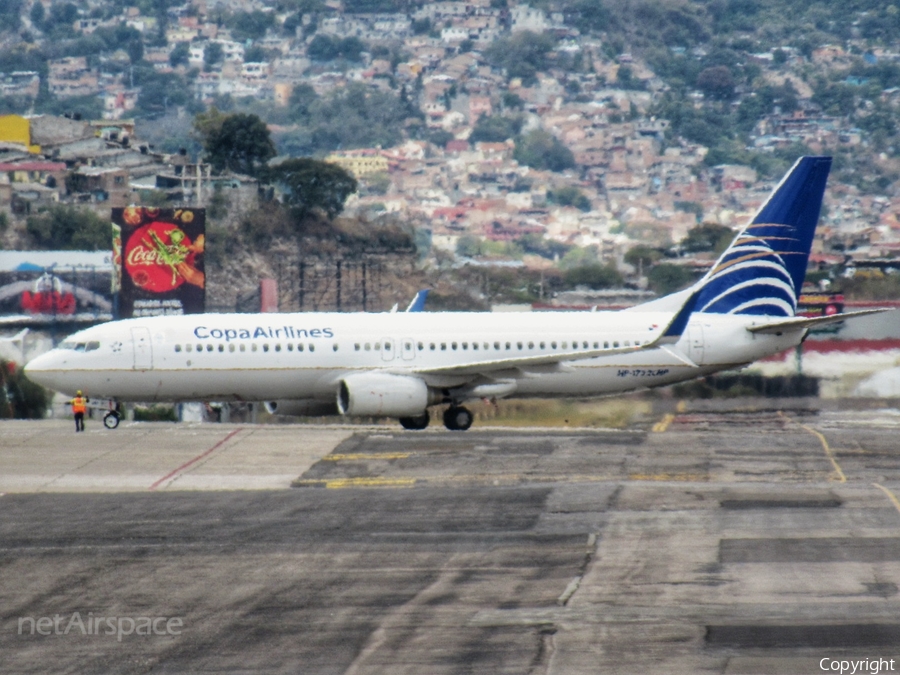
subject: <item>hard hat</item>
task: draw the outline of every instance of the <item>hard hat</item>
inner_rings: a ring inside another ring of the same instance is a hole
[[[81,396],[82,395],[82,391],[81,390],[77,390],[76,393],[77,396]]]

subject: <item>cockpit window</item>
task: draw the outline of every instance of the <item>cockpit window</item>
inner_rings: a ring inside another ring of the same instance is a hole
[[[75,347],[75,351],[80,352],[81,352],[85,351],[86,347],[86,343],[77,343]]]
[[[57,348],[71,350],[76,348],[76,343],[74,342],[69,341],[65,341],[61,343],[60,343]]]
[[[99,341],[91,341],[87,343],[85,351],[91,352],[90,351],[98,350],[100,347]]]

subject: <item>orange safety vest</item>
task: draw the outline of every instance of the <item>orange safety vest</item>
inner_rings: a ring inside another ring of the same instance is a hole
[[[73,413],[84,413],[86,410],[86,398],[82,397],[75,397],[72,401]]]

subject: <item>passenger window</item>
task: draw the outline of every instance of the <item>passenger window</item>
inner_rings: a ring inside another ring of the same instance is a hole
[[[233,344],[229,344],[228,349],[231,353],[235,352],[235,345]]]
[[[293,348],[293,343],[288,343],[286,346],[288,351],[291,351],[292,353],[294,346]]]
[[[517,345],[518,350],[522,350],[523,348],[523,344],[522,342],[518,342]]]
[[[446,350],[447,346],[445,345],[447,344],[442,342],[441,344],[440,342],[440,348],[442,351]]]
[[[252,352],[256,352],[257,350],[257,346],[255,343],[251,345],[251,350]]]
[[[494,349],[496,350],[500,350],[500,343],[498,342],[494,342]]]
[[[530,350],[534,349],[534,344],[533,342],[529,342],[528,345],[528,349]]]
[[[472,343],[472,348],[473,350],[477,350],[479,349],[479,345],[477,342],[473,342],[475,343]]]
[[[507,350],[511,350],[511,344],[510,342],[506,342],[505,345],[505,349]]]
[[[585,340],[582,344],[582,345],[584,349],[588,349],[589,347],[589,343],[586,341]]]
[[[616,348],[620,347],[619,346],[619,342],[618,341],[614,341],[613,343],[613,347]]]
[[[540,346],[539,344],[540,349],[545,349],[545,344],[544,342],[540,342]]]
[[[336,352],[338,351],[339,347],[340,346],[336,343],[334,344],[333,345],[333,351]]]
[[[354,350],[356,351],[360,351],[360,345],[359,343],[355,343],[354,346]]]
[[[465,350],[469,349],[468,348],[468,344],[467,342],[463,342],[462,344],[462,348]]]
[[[436,348],[436,344],[434,343],[430,343],[429,347],[433,352]]]
[[[269,350],[269,345],[266,343],[265,342],[262,346],[264,352],[268,352]]]
[[[224,352],[225,349],[223,344],[219,344],[218,347],[218,351],[220,352]]]
[[[631,344],[630,340],[626,340],[624,344],[625,344],[626,348],[628,346],[631,346]]]
[[[304,350],[304,346],[302,343],[298,343],[297,348],[298,352],[303,352]]]
[[[179,354],[182,350],[182,348],[180,344],[176,344],[175,347],[175,352],[179,352]]]
[[[599,347],[599,343],[598,342],[594,342],[593,344],[593,348],[596,349],[600,348]]]
[[[609,343],[608,341],[604,341],[603,346],[604,349],[608,349],[609,347]]]
[[[556,348],[557,350],[557,342],[553,341],[555,342],[551,342],[551,348],[555,350]]]
[[[315,345],[311,343],[309,345],[309,350],[310,352],[314,352],[315,350]]]
[[[281,351],[281,347],[280,343],[279,343],[275,345],[275,350],[276,352],[280,352]]]
[[[561,343],[562,349],[567,349],[568,347],[567,348],[568,343],[565,341],[564,341]]]
[[[365,349],[366,351],[370,351],[371,349],[371,343],[365,343]]]
[[[214,346],[211,344],[207,344],[206,346],[206,350],[207,352],[211,352],[214,350]]]
[[[452,342],[451,345],[452,350],[456,350],[457,348],[457,344],[456,342]]]
[[[381,349],[381,344],[380,342],[376,342],[374,345],[375,352],[376,351],[380,351]]]
[[[418,342],[418,344],[417,346],[419,351],[423,351],[424,349],[424,345],[422,342]]]
[[[246,350],[246,346],[243,344],[241,344],[239,348],[239,349],[241,352],[245,352]]]
[[[483,344],[483,349],[485,350],[489,350],[490,348],[490,344],[486,342],[484,343]]]

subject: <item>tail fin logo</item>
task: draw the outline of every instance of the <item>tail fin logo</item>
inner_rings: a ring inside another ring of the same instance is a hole
[[[700,312],[726,314],[760,314],[778,316],[793,316],[796,310],[797,294],[785,258],[796,254],[788,244],[786,250],[774,251],[771,244],[779,240],[797,242],[792,235],[794,229],[791,225],[757,224],[749,227],[740,235],[711,272],[704,290]],[[768,235],[763,239],[752,232],[758,228],[765,228],[770,234],[774,228],[781,231],[781,236]]]
[[[745,314],[784,317],[794,317],[820,212],[831,161],[830,157],[802,157],[778,185],[750,222],[741,232],[701,282],[698,306],[700,312],[716,314]]]

